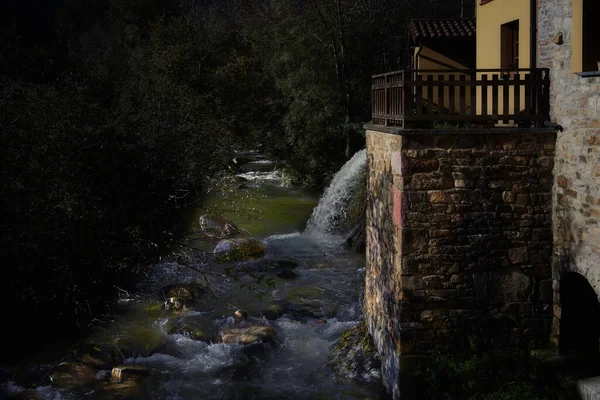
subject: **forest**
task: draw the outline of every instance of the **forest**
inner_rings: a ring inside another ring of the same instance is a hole
[[[227,171],[234,149],[258,148],[288,163],[288,174],[299,184],[322,188],[341,164],[365,144],[362,125],[370,119],[370,75],[406,67],[409,59],[407,24],[414,18],[473,18],[474,1],[454,0],[76,0],[32,1],[8,0],[0,5],[0,141],[3,153],[0,162],[0,261],[3,277],[1,301],[9,337],[3,341],[11,350],[20,336],[52,322],[55,332],[38,332],[47,340],[72,332],[109,310],[115,293],[134,281],[144,264],[167,251],[169,244],[180,232],[177,222],[188,205],[201,200],[203,191]]]

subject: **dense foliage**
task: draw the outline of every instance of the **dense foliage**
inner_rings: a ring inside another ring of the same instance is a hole
[[[7,0],[0,8],[0,140],[3,154],[0,163],[0,261],[3,275],[2,300],[16,337],[26,329],[38,329],[49,321],[83,321],[101,312],[108,296],[137,273],[136,267],[158,252],[171,236],[180,208],[202,193],[202,187],[224,170],[232,149],[263,144],[265,150],[289,161],[292,175],[305,183],[322,184],[362,143],[361,126],[369,117],[369,75],[400,67],[407,61],[406,25],[410,18],[472,15],[473,4],[459,0],[433,0],[416,2],[408,0],[70,0],[36,1]]]

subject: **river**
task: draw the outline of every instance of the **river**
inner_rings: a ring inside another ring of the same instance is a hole
[[[125,365],[145,367],[150,374],[128,391],[111,390],[107,385],[110,369],[96,368],[96,382],[69,388],[58,388],[44,375],[63,359],[40,362],[36,367],[42,372],[31,389],[13,380],[3,383],[1,394],[24,399],[163,399],[176,400],[199,399],[374,399],[385,398],[380,384],[365,384],[338,378],[326,365],[334,344],[344,331],[356,325],[361,317],[361,296],[364,290],[365,256],[348,250],[339,232],[344,206],[357,173],[364,168],[364,152],[354,157],[336,176],[318,205],[318,195],[302,188],[284,184],[279,164],[254,151],[237,154],[237,177],[212,191],[193,215],[188,236],[181,241],[174,257],[148,267],[145,278],[140,282],[135,293],[124,293],[120,301],[123,311],[109,324],[100,328],[81,342],[113,344],[128,349],[123,355]],[[261,262],[216,264],[210,254],[218,239],[204,237],[198,230],[198,217],[204,214],[220,215],[233,221],[244,234],[261,240],[265,247],[265,262],[293,262],[293,272],[289,275],[252,269]],[[174,332],[174,327],[184,319],[203,321],[217,331],[240,324],[233,315],[238,308],[246,312],[248,317],[243,326],[255,325],[272,327],[276,336],[273,343],[259,346],[193,340],[187,335]],[[200,281],[207,289],[200,301],[195,301],[176,311],[165,311],[160,293],[166,285]],[[266,320],[263,311],[283,302],[289,306],[279,318]]]

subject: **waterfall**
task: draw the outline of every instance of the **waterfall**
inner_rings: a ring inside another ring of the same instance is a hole
[[[317,206],[315,207],[307,224],[305,232],[310,233],[345,234],[344,229],[348,229],[348,210],[353,198],[361,188],[360,183],[358,179],[364,171],[366,167],[366,150],[363,149],[355,154],[335,175],[329,186],[322,195]]]

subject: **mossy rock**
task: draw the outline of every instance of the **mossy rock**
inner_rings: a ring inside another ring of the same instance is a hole
[[[107,341],[118,347],[125,358],[142,356],[147,357],[155,353],[167,343],[167,338],[164,333],[157,330],[152,326],[140,325],[135,324],[130,326],[124,331],[119,333],[119,335],[108,338]]]
[[[229,344],[236,343],[246,345],[259,342],[272,342],[275,338],[275,332],[273,328],[269,326],[251,326],[243,328],[229,328],[223,329],[220,333],[222,343]]]
[[[217,244],[213,252],[218,263],[232,262],[257,259],[263,256],[265,252],[265,247],[259,240],[251,238],[237,238],[233,239],[223,239]]]
[[[193,340],[208,342],[216,342],[217,338],[217,330],[213,322],[208,318],[201,316],[187,316],[178,320],[173,327],[169,330],[169,334],[181,334]]]
[[[272,302],[270,306],[262,312],[264,317],[268,320],[275,320],[281,317],[286,312],[287,308],[287,302],[283,300]]]
[[[207,214],[199,217],[199,225],[201,230],[206,236],[222,238],[235,236],[240,234],[239,228],[231,221],[223,217],[217,215]]]
[[[350,380],[367,383],[375,383],[381,381],[381,362],[375,346],[364,322],[360,322],[359,324],[343,333],[336,343],[327,364],[339,377]]]
[[[200,284],[196,282],[189,282],[183,283],[174,284],[166,286],[161,289],[161,293],[164,298],[176,298],[193,300],[197,300],[201,298],[204,294],[206,290],[204,285]]]
[[[123,362],[123,357],[118,347],[112,344],[104,343],[93,343],[85,342],[75,346],[70,352],[72,358],[83,363],[98,368],[110,368]]]
[[[335,307],[324,306],[325,302],[323,298],[323,291],[319,288],[307,286],[299,286],[288,289],[284,299],[287,305],[287,310],[293,314],[297,318],[318,318],[330,315],[335,312]]]
[[[113,399],[118,400],[135,399],[140,391],[140,386],[138,382],[131,380],[121,382],[117,382],[113,381],[104,383],[98,387],[99,391],[100,399],[113,400]]]
[[[148,368],[140,366],[128,365],[120,365],[112,368],[111,373],[111,377],[113,381],[117,382],[134,381],[138,382],[142,380],[148,376],[150,372]]]
[[[96,382],[96,376],[97,370],[91,366],[74,362],[62,362],[53,368],[50,374],[50,379],[53,386],[65,389],[70,389],[89,386]]]

